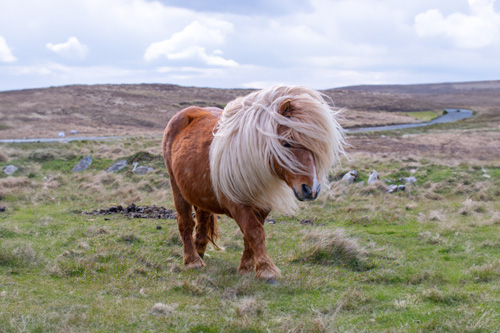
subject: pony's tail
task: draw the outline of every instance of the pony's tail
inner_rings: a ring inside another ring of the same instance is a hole
[[[216,215],[207,211],[199,209],[198,207],[195,207],[196,223],[196,238],[195,243],[198,243],[198,239],[201,243],[196,247],[201,246],[203,252],[205,251],[206,241],[207,240],[212,243],[214,247],[220,250],[224,250],[220,246],[215,243],[218,237],[218,220]]]
[[[208,221],[207,226],[207,237],[209,241],[213,244],[213,246],[219,250],[224,250],[220,246],[216,244],[216,241],[218,237],[218,219],[216,215],[212,214]]]

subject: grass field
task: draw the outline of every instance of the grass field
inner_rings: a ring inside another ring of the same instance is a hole
[[[114,141],[41,144],[0,144],[0,169],[12,163],[20,169],[9,178],[0,171],[0,205],[7,208],[0,215],[0,332],[94,331],[271,332],[392,331],[463,331],[480,332],[499,331],[500,321],[500,168],[463,162],[457,165],[434,162],[425,158],[383,159],[365,157],[346,161],[330,175],[331,185],[316,202],[301,205],[302,209],[296,216],[272,215],[277,224],[265,224],[268,252],[284,275],[278,286],[269,285],[249,276],[241,276],[236,272],[243,247],[242,236],[235,222],[226,217],[221,218],[219,243],[225,251],[209,249],[203,270],[185,270],[182,264],[182,248],[175,220],[133,219],[120,215],[82,215],[81,211],[91,211],[121,204],[154,205],[174,208],[168,178],[160,156],[160,139],[135,138]],[[114,162],[125,158],[156,169],[147,175],[136,175],[126,168],[116,174],[103,171]],[[407,186],[406,191],[388,194],[385,179],[395,180],[409,176],[417,177],[417,184]],[[360,180],[351,186],[337,180],[351,168],[360,172]],[[75,173],[70,170],[87,154],[93,157],[93,164],[83,172]],[[364,184],[373,168],[377,170],[382,180],[372,185]]]
[[[410,116],[418,120],[424,122],[428,122],[442,115],[444,111],[442,110],[435,110],[431,111],[424,111],[406,112],[402,114]]]

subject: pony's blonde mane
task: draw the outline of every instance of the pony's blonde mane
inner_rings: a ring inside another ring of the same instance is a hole
[[[282,145],[283,140],[302,146],[312,152],[320,180],[325,180],[328,173],[344,151],[344,139],[343,130],[336,120],[336,114],[320,93],[305,87],[277,85],[265,90],[256,91],[244,97],[240,97],[230,103],[225,107],[220,120],[214,131],[214,137],[210,149],[210,166],[212,183],[216,194],[220,198],[222,194],[237,203],[250,205],[258,209],[270,209],[285,213],[293,213],[297,207],[293,192],[285,183],[277,177],[272,162],[277,161],[282,167],[294,173],[300,174],[303,169],[288,148]],[[279,113],[281,104],[287,100],[291,100],[292,111],[289,118]],[[279,124],[289,129],[280,136],[278,132]]]

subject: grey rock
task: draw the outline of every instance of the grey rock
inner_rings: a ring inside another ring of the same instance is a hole
[[[106,168],[106,172],[117,172],[122,169],[128,165],[127,160],[121,160],[111,165],[107,170]]]
[[[367,182],[368,185],[372,184],[379,180],[379,176],[377,172],[375,171],[377,170],[373,170],[370,174],[369,178]]]
[[[58,135],[60,137],[65,137],[65,133],[63,132],[59,132]]]
[[[273,218],[267,218],[265,222],[265,223],[272,224],[276,224],[276,220]]]
[[[398,186],[396,185],[392,185],[388,186],[387,192],[389,193],[393,193],[398,191]]]
[[[401,191],[405,191],[406,187],[405,185],[390,185],[387,190],[388,193],[393,193]]]
[[[86,169],[91,165],[92,161],[92,157],[90,156],[86,156],[71,170],[74,172],[80,172]]]
[[[343,176],[342,181],[343,181],[348,184],[352,184],[353,183],[357,180],[358,176],[358,174],[356,170],[351,170]]]
[[[19,169],[16,166],[12,165],[7,165],[3,170],[5,174],[6,174],[10,176],[11,175]]]
[[[74,134],[72,135],[77,134],[78,134],[78,131],[76,130],[71,130],[71,134]]]
[[[138,164],[136,161],[133,165],[133,169],[132,172],[139,175],[143,175],[150,172],[154,171],[154,169],[149,167],[143,166],[138,166]]]
[[[416,177],[407,177],[403,179],[405,180],[404,181],[407,183],[416,183],[417,181]]]

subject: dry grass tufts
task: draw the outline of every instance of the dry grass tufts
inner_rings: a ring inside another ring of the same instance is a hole
[[[500,261],[496,261],[496,262],[484,264],[480,266],[475,266],[470,269],[470,273],[476,282],[486,282],[490,281],[494,279],[500,278]]]
[[[7,162],[9,160],[8,155],[4,153],[1,150],[0,153],[0,162]]]
[[[330,232],[308,232],[303,238],[305,246],[302,256],[304,261],[311,261],[318,264],[327,265],[338,265],[350,268],[356,270],[362,271],[372,268],[366,257],[366,250],[359,245],[357,241],[346,236],[344,230],[340,229]]]
[[[387,193],[387,189],[388,189],[387,185],[385,184],[381,181],[377,181],[373,183],[361,188],[358,192],[362,195],[371,195],[376,194]]]
[[[406,295],[404,298],[396,299],[394,302],[395,307],[401,309],[407,309],[417,304],[418,300],[417,296],[416,295],[408,294],[410,295]]]
[[[460,214],[466,216],[472,215],[475,213],[485,213],[486,209],[483,204],[480,203],[476,201],[474,201],[470,198],[467,198],[463,203],[459,211]]]
[[[264,311],[265,306],[263,302],[256,299],[257,298],[251,297],[244,297],[237,302],[236,307],[236,312],[238,315],[243,317],[248,316],[258,316],[265,312]]]
[[[151,309],[151,314],[158,316],[168,316],[172,314],[176,308],[173,306],[162,303],[155,303]]]
[[[42,263],[45,259],[43,256],[35,251],[30,244],[22,244],[14,248],[3,246],[0,247],[0,265],[11,266],[36,266]]]
[[[359,308],[369,302],[369,298],[362,293],[362,292],[355,288],[349,288],[341,297],[339,301],[339,305],[342,310],[348,311],[359,310]]]
[[[439,233],[432,234],[434,233],[427,231],[423,232],[421,232],[418,237],[427,243],[432,245],[441,244],[445,241],[441,238]]]
[[[110,232],[106,226],[102,227],[100,227],[92,226],[88,228],[86,232],[86,235],[90,237],[92,236],[96,236],[100,235],[109,234]]]

